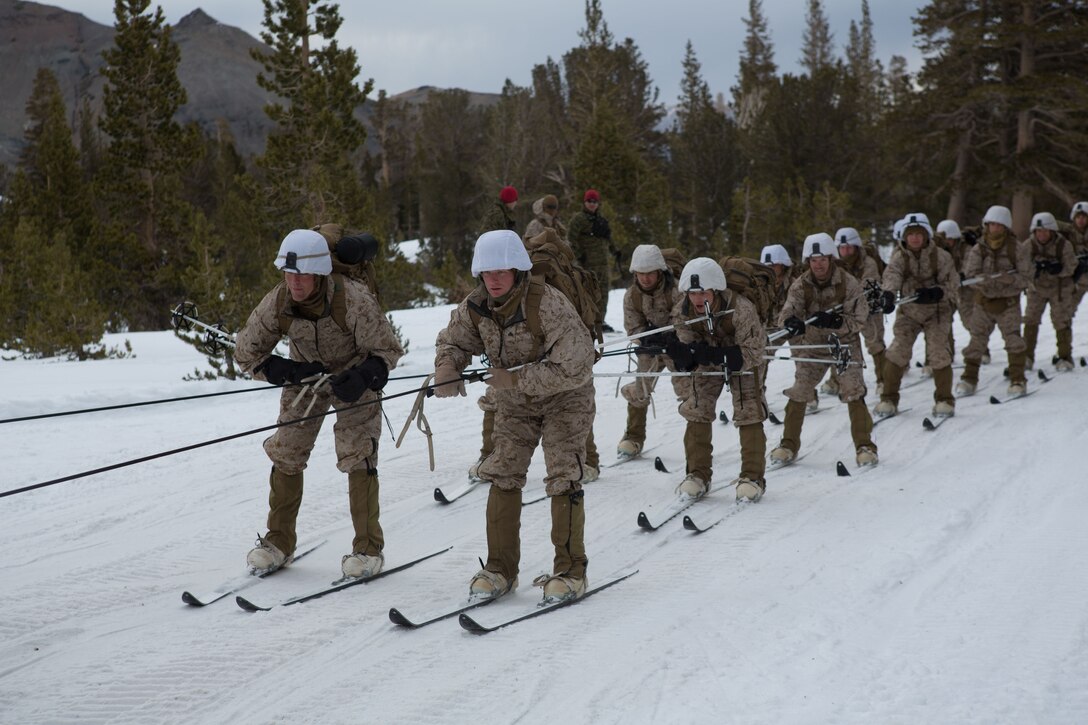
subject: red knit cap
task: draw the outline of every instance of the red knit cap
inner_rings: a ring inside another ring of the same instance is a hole
[[[502,203],[506,204],[518,201],[518,194],[516,190],[513,186],[505,186],[500,192],[499,198]]]
[[[589,189],[584,193],[583,201],[600,201],[600,196],[598,192],[593,189]]]

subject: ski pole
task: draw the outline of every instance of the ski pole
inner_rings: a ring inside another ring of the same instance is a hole
[[[195,304],[190,302],[181,302],[172,311],[172,321],[175,329],[184,332],[191,332],[194,325],[203,329],[206,333],[204,342],[206,346],[213,347],[217,344],[222,344],[231,347],[235,347],[234,336],[227,332],[220,326],[213,326],[201,321],[195,317],[197,312]]]
[[[678,325],[668,325],[638,333],[625,337],[597,344],[596,347],[600,349],[613,346],[622,343],[626,343],[659,333],[672,331],[678,328]],[[706,315],[698,315],[700,316],[681,322],[680,325],[686,326],[706,321],[710,323]],[[712,317],[717,318],[731,314],[735,311],[731,309],[714,313]]]

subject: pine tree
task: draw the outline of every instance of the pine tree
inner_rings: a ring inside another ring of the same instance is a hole
[[[485,148],[486,113],[480,109],[471,106],[468,91],[454,90],[431,92],[420,108],[420,122],[416,145],[416,164],[420,198],[421,233],[428,238],[428,249],[437,253],[432,256],[439,262],[447,249],[452,250],[457,259],[467,267],[475,240],[476,212],[485,196],[475,169],[479,168]]]
[[[264,110],[277,127],[268,138],[265,154],[257,161],[266,176],[269,218],[278,229],[335,221],[350,224],[351,211],[361,205],[362,186],[358,174],[366,130],[355,114],[373,88],[371,79],[360,88],[355,81],[360,71],[355,50],[340,46],[335,36],[342,22],[337,4],[320,0],[262,0],[264,9],[262,40],[273,49],[267,55],[255,49],[252,56],[263,64],[264,72],[258,76],[258,84],[284,101],[271,102]],[[316,36],[320,42],[312,47],[310,39]]]
[[[702,78],[700,65],[692,45],[688,40],[683,63],[684,70],[675,126],[670,133],[671,162],[669,166],[674,228],[681,246],[693,254],[699,251],[708,251],[715,232],[724,226],[729,217],[729,210],[734,182],[734,172],[737,153],[735,130],[724,114],[715,107],[708,85]]]
[[[180,173],[197,155],[196,137],[174,120],[178,110],[186,101],[186,94],[176,75],[180,54],[159,7],[153,15],[147,13],[150,0],[115,0],[115,45],[103,52],[106,83],[103,93],[103,114],[98,123],[109,141],[102,167],[95,181],[96,193],[103,206],[92,240],[97,269],[110,283],[102,288],[105,302],[110,302],[115,325],[129,325],[135,329],[164,328],[172,300],[179,293],[176,266],[185,247],[185,231],[188,209],[181,197]]]
[[[732,90],[737,123],[740,128],[745,129],[755,123],[763,109],[768,88],[775,80],[777,69],[774,59],[774,53],[765,16],[762,7],[762,0],[749,0],[749,15],[744,20],[747,29],[742,53],[740,59],[737,84]]]
[[[806,26],[803,36],[802,57],[799,62],[810,76],[816,75],[820,70],[834,64],[833,39],[828,20],[821,0],[808,0],[806,15]]]
[[[94,300],[93,282],[82,245],[91,225],[89,204],[59,85],[53,73],[44,69],[38,72],[27,108],[25,145],[0,218],[0,320],[0,342],[30,354],[51,355],[66,354],[83,359],[94,353],[92,346],[104,331],[105,315]]]

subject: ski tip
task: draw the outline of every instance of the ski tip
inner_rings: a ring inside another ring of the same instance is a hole
[[[1088,367],[1088,359],[1082,356],[1079,361],[1081,367]]]
[[[392,623],[402,627],[415,628],[416,625],[409,620],[395,608],[391,608],[389,611],[389,617]]]
[[[836,464],[837,476],[852,476],[842,461],[838,461]]]
[[[236,602],[239,607],[245,611],[250,612],[267,611],[270,609],[266,607],[261,607],[253,603],[241,596],[236,596]]]
[[[931,418],[926,417],[923,421],[923,428],[930,431],[935,430],[936,426],[934,424],[930,419]]]
[[[686,530],[698,532],[699,529],[688,514],[683,517],[683,526]]]
[[[784,423],[772,412],[768,412],[768,418],[772,424],[778,425],[782,425]]]
[[[640,528],[646,530],[654,530],[655,528],[650,522],[648,518],[644,512],[639,512],[637,519],[637,523]]]
[[[491,631],[490,629],[483,626],[478,623],[468,615],[462,612],[458,617],[458,621],[461,627],[467,631],[477,634],[482,634]]]
[[[182,593],[182,600],[185,604],[196,607],[203,607],[204,603],[197,599],[194,595],[187,591]]]
[[[729,423],[730,420],[725,411],[720,411],[719,416],[719,420],[723,423]]]
[[[434,488],[434,498],[436,502],[444,504],[449,504],[450,502],[442,492],[440,488]]]
[[[997,405],[1002,403],[1001,402],[996,396],[992,395],[991,395],[989,399],[989,403]]]
[[[1046,374],[1043,370],[1038,370],[1038,376],[1039,380],[1043,382],[1049,382],[1052,380]]]
[[[655,469],[660,472],[669,473],[663,462],[659,456],[656,456],[654,463]]]

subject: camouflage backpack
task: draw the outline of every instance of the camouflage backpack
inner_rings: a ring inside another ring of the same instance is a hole
[[[677,280],[680,278],[682,271],[688,260],[684,254],[677,248],[662,248],[661,252],[673,280]]]
[[[603,316],[597,302],[600,297],[600,288],[595,276],[577,264],[572,250],[568,244],[562,241],[554,229],[549,228],[524,242],[533,266],[530,275],[540,278],[547,284],[559,290],[572,304],[587,328],[598,341],[603,341],[602,328]],[[527,317],[534,317],[536,310],[527,310]],[[531,328],[535,320],[528,319]]]
[[[725,256],[719,262],[725,273],[728,289],[738,292],[754,305],[761,321],[765,324],[770,323],[776,297],[776,281],[774,270],[756,260],[737,256]]]

